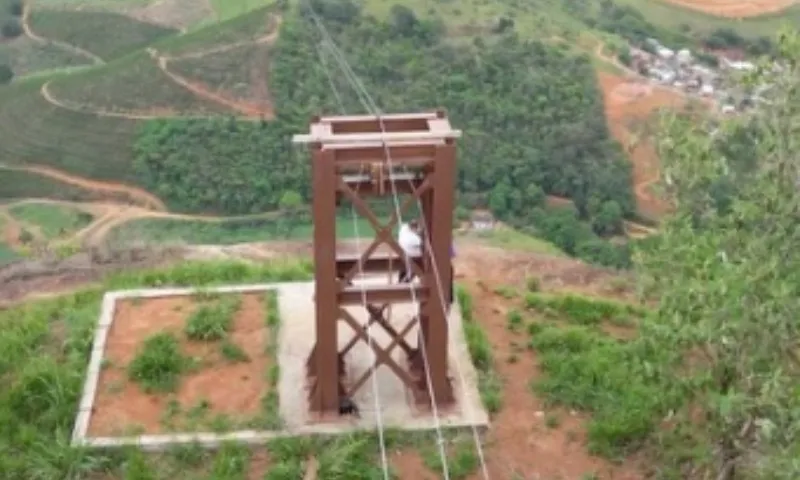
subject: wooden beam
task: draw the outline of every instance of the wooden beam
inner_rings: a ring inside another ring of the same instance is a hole
[[[293,136],[292,141],[296,144],[307,144],[320,143],[324,144],[335,143],[387,142],[398,141],[409,141],[439,139],[437,140],[461,138],[462,134],[461,130],[433,131],[390,132],[350,133],[333,133],[329,135],[322,132],[321,128],[308,134],[298,134]]]
[[[339,305],[362,305],[365,296],[366,298],[366,303],[394,303],[411,302],[415,298],[418,300],[425,300],[428,296],[428,288],[420,284],[393,284],[391,285],[351,285],[343,287],[338,294],[338,299]],[[414,295],[411,294],[413,289]]]

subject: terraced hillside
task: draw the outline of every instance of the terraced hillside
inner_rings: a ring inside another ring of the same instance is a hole
[[[144,47],[162,38],[174,34],[177,30],[139,21],[125,15],[110,12],[54,10],[34,10],[29,17],[28,24],[35,34],[47,39],[65,43],[89,52],[106,61],[113,59]]]

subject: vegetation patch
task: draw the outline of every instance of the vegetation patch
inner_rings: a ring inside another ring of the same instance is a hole
[[[157,60],[146,51],[139,51],[106,65],[58,79],[51,84],[49,88],[53,96],[71,105],[83,105],[87,110],[94,109],[116,112],[158,112],[176,114],[210,114],[232,113],[226,107],[200,97],[170,79],[158,66]]]
[[[136,356],[128,368],[130,379],[140,383],[147,392],[167,392],[175,389],[180,375],[186,368],[187,361],[180,351],[180,345],[178,339],[170,333],[160,333],[147,338]]]
[[[540,366],[546,375],[533,383],[533,389],[549,401],[593,413],[588,428],[589,448],[593,452],[612,457],[620,457],[642,446],[668,410],[681,404],[684,393],[669,386],[660,372],[666,357],[664,353],[642,341],[620,342],[585,326],[555,326],[542,323],[530,323],[530,347],[536,351]]]
[[[91,193],[80,188],[70,185],[36,174],[23,171],[0,169],[0,174],[4,181],[0,183],[0,200],[18,200],[26,198],[35,197],[72,201],[82,201],[94,198]],[[0,119],[2,114],[0,111]]]
[[[144,219],[128,222],[112,230],[110,234],[111,241],[118,245],[134,242],[155,243],[170,243],[179,242],[191,244],[229,244],[262,241],[312,238],[313,226],[307,221],[284,222],[274,218],[227,220],[223,222],[190,221],[167,219]],[[355,227],[351,217],[339,217],[337,223],[337,238],[353,238],[356,228],[362,235],[372,230],[367,220],[359,218]]]
[[[643,316],[647,313],[646,309],[630,304],[572,294],[558,295],[552,295],[530,292],[524,296],[524,303],[526,308],[534,310],[554,318],[563,318],[572,323],[589,326],[598,325],[604,322],[620,325],[631,325],[635,323],[635,319]]]
[[[353,4],[326,2],[322,9],[326,25],[372,94],[379,98],[383,111],[425,109],[441,104],[447,107],[455,125],[465,130],[460,161],[459,189],[461,201],[467,208],[490,200],[494,209],[504,217],[527,216],[536,204],[544,201],[543,191],[573,197],[583,208],[592,196],[600,203],[614,200],[624,213],[633,211],[633,198],[630,186],[630,165],[624,160],[621,150],[609,139],[602,111],[602,103],[589,58],[575,57],[542,43],[499,35],[473,46],[448,43],[434,23],[417,17],[413,12],[400,8],[389,22],[367,20]],[[164,197],[180,208],[207,209],[212,195],[228,214],[273,209],[284,190],[298,191],[306,202],[310,197],[307,153],[290,148],[285,141],[287,134],[306,129],[311,112],[339,110],[315,49],[307,48],[318,41],[312,21],[292,12],[285,15],[283,29],[272,51],[269,84],[278,118],[265,125],[216,121],[157,122],[142,133],[137,146],[137,164],[141,181],[155,190],[169,183],[166,179],[182,178],[186,196],[173,190]],[[337,86],[351,112],[362,111],[351,89],[341,82]],[[562,145],[573,144],[576,133],[585,134],[586,147],[565,153]],[[163,162],[163,158],[181,159],[190,151],[207,152],[190,160]],[[268,178],[256,173],[266,168],[275,174]],[[538,98],[543,103],[532,109],[529,98]],[[516,166],[507,162],[524,157],[525,161]],[[258,182],[242,182],[243,178],[264,178]],[[301,68],[304,82],[295,81]],[[441,70],[461,73],[442,76]],[[498,167],[488,170],[482,167],[489,163]],[[546,122],[531,116],[546,115]],[[543,179],[538,188],[532,178]],[[582,185],[580,194],[572,185]],[[223,192],[237,191],[235,196]]]
[[[170,70],[186,78],[200,82],[214,91],[247,103],[267,109],[271,103],[268,82],[269,60],[269,45],[263,44],[246,44],[223,52],[205,55],[198,57],[170,60],[169,65]]]
[[[77,231],[91,223],[94,217],[90,214],[73,208],[60,205],[55,205],[43,203],[24,203],[11,206],[9,210],[12,216],[25,223],[36,227],[48,239],[60,237]]]
[[[483,405],[489,413],[497,413],[502,407],[503,398],[502,393],[503,386],[501,380],[494,370],[493,365],[492,348],[488,338],[479,323],[473,316],[473,299],[465,288],[459,286],[456,290],[456,295],[462,315],[463,329],[470,357],[478,373],[478,388]]]
[[[9,42],[0,42],[0,65],[8,65],[16,79],[34,73],[42,71],[60,69],[90,65],[91,60],[80,54],[60,47],[50,43],[41,43],[27,37],[19,37]],[[0,84],[3,83],[0,78]]]
[[[233,317],[239,309],[241,305],[241,299],[232,295],[200,306],[189,316],[184,331],[189,339],[199,341],[212,341],[219,340],[227,336],[233,322]]]
[[[113,180],[126,183],[134,180],[131,174],[131,145],[136,127],[136,121],[100,116],[70,111],[48,103],[39,92],[44,80],[31,80],[19,85],[0,90],[0,102],[4,106],[0,111],[0,163],[15,165],[27,163],[42,164],[90,178]],[[0,190],[15,192],[27,189],[2,182]],[[65,194],[59,196],[71,196],[76,189],[64,185]],[[41,192],[32,189],[26,196],[42,196]],[[25,183],[32,188],[36,186],[32,178]],[[40,186],[52,183],[45,180],[38,180]],[[3,178],[13,173],[2,171]]]
[[[128,16],[111,12],[54,10],[35,10],[30,17],[31,27],[37,34],[47,38],[67,43],[88,51],[107,61],[139,49],[163,37],[176,33],[176,30],[136,20]]]

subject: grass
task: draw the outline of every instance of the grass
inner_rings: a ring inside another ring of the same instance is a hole
[[[20,36],[12,41],[0,42],[0,62],[10,65],[17,78],[37,72],[47,70],[88,65],[92,64],[91,60],[80,54],[66,50],[56,45],[37,42],[25,36]]]
[[[33,31],[46,38],[67,43],[88,51],[107,61],[139,49],[161,38],[174,34],[175,30],[136,20],[128,16],[110,12],[92,11],[36,10],[32,14],[30,20]]]
[[[492,347],[487,336],[473,315],[473,299],[464,287],[458,286],[455,293],[462,315],[463,329],[470,357],[478,373],[478,388],[483,405],[489,413],[497,413],[502,407],[503,400],[502,393],[502,381],[493,369]]]
[[[0,200],[11,200],[27,198],[33,196],[72,201],[90,200],[93,196],[85,190],[35,174],[22,171],[5,170],[0,168],[0,176],[3,180],[0,184]]]
[[[621,457],[639,447],[656,427],[658,421],[670,409],[679,405],[682,393],[665,390],[665,382],[659,371],[663,361],[663,353],[641,341],[622,342],[611,338],[596,330],[583,326],[556,326],[543,323],[533,323],[528,326],[531,336],[529,347],[537,351],[539,364],[545,374],[531,385],[534,390],[550,402],[590,412],[592,416],[588,426],[588,443],[591,452],[614,458]]]
[[[132,170],[132,156],[131,147],[137,122],[123,119],[99,117],[95,115],[74,112],[57,107],[46,102],[38,92],[44,80],[36,79],[5,89],[0,89],[0,138],[0,163],[16,165],[27,163],[42,164],[94,179],[107,179],[134,183],[136,178]],[[34,190],[25,190],[21,196],[42,196],[41,192]],[[0,191],[11,189],[17,192],[24,189],[4,183]],[[36,182],[44,186],[45,180],[27,182],[32,188]],[[11,173],[3,171],[3,179]],[[76,191],[67,187],[61,187],[70,192]]]
[[[255,9],[274,3],[274,0],[211,0],[211,3],[218,19],[223,21],[240,16]]]
[[[199,306],[188,318],[185,327],[185,333],[189,339],[197,341],[213,341],[222,339],[226,337],[233,323],[234,316],[238,311],[241,305],[241,298],[237,296],[228,296],[212,303]]]
[[[646,314],[646,310],[639,306],[602,299],[587,298],[583,296],[570,294],[562,295],[550,295],[530,292],[524,296],[525,308],[532,309],[551,317],[565,318],[571,323],[587,326],[597,326],[604,322],[608,322],[618,325],[630,325],[634,323],[636,317],[641,317]]]
[[[761,36],[773,37],[783,23],[788,23],[796,26],[800,20],[800,7],[796,6],[778,13],[738,20],[717,17],[693,10],[670,4],[663,0],[656,1],[646,0],[617,0],[620,4],[633,6],[643,13],[646,18],[658,26],[674,30],[679,30],[683,24],[689,26],[693,32],[702,33],[708,33],[718,28],[731,28],[743,36],[751,38]]]
[[[465,236],[484,240],[490,245],[511,250],[538,253],[543,253],[558,256],[566,256],[557,246],[539,238],[524,234],[508,227],[500,226],[492,230],[477,232],[469,232]]]
[[[181,353],[179,341],[173,334],[166,332],[150,336],[145,341],[128,367],[128,373],[130,380],[137,382],[148,392],[167,392],[174,391],[178,384],[180,374],[187,369],[188,359]]]
[[[77,231],[91,223],[93,218],[90,214],[71,208],[59,205],[32,203],[12,205],[9,209],[12,216],[25,223],[36,226],[47,239],[54,238]]]
[[[112,230],[109,240],[117,244],[123,244],[127,242],[162,243],[182,242],[190,244],[223,244],[290,239],[307,239],[312,237],[313,225],[306,223],[296,226],[288,237],[283,226],[276,219],[248,220],[233,220],[222,222],[210,222],[163,219],[143,219],[126,223]],[[355,228],[351,218],[343,217],[337,222],[337,235],[341,238],[351,238],[355,236]],[[366,219],[358,219],[358,232],[363,235],[368,235],[372,230]]]
[[[263,423],[263,427],[269,429],[276,429],[282,427],[282,422],[279,410],[278,384],[280,376],[280,365],[278,359],[278,344],[281,322],[277,291],[269,291],[266,295],[267,311],[266,322],[269,333],[269,342],[266,349],[270,359],[270,367],[267,374],[268,378],[269,389],[266,395],[262,400],[264,416]]]
[[[199,97],[177,84],[159,69],[155,60],[146,51],[140,51],[100,67],[63,77],[53,82],[49,88],[54,97],[69,105],[80,105],[90,108],[116,112],[170,112],[174,114],[212,114],[231,113],[227,108]],[[130,150],[130,145],[125,146]]]

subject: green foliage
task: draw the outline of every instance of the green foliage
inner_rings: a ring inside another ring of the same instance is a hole
[[[260,217],[242,218],[238,219],[234,218],[219,222],[177,220],[167,219],[144,219],[128,222],[110,231],[110,240],[116,245],[123,245],[130,242],[163,243],[170,242],[182,242],[190,244],[227,244],[259,241],[282,240],[287,238],[287,229],[293,239],[311,239],[313,226],[310,221],[300,216],[295,223],[289,224],[290,220],[283,218],[280,212],[270,212]],[[351,217],[339,217],[337,224],[337,238],[351,238],[355,236],[356,228],[353,224]],[[358,219],[357,226],[359,232],[369,232],[371,227],[366,219]]]
[[[52,205],[44,203],[26,203],[12,206],[8,209],[12,216],[28,224],[37,226],[46,238],[54,238],[77,231],[90,224],[93,218],[91,214],[60,205]]]
[[[3,180],[0,184],[0,199],[9,200],[26,198],[31,196],[52,198],[62,200],[74,201],[87,200],[92,197],[89,193],[77,187],[69,185],[35,174],[22,171],[5,170],[0,168],[0,174]]]
[[[185,331],[188,338],[192,340],[203,341],[213,341],[225,338],[232,325],[234,316],[240,308],[241,300],[240,296],[227,296],[210,304],[200,305],[189,317],[186,322]]]
[[[642,317],[646,313],[645,309],[632,305],[596,298],[589,298],[573,294],[559,295],[549,295],[533,293],[527,293],[524,299],[526,308],[533,309],[546,314],[564,317],[571,322],[581,325],[598,325],[606,320],[618,324],[630,324],[632,315]]]
[[[22,35],[23,31],[22,27],[18,19],[12,18],[6,18],[0,26],[0,35],[5,39],[13,39]]]
[[[132,142],[135,122],[126,120],[73,112],[47,103],[39,92],[42,82],[33,80],[8,89],[0,89],[0,102],[4,106],[0,111],[0,136],[2,143],[0,162],[15,165],[23,163],[43,164],[57,168],[67,169],[72,173],[98,179],[111,179],[122,182],[132,182],[130,147]],[[0,190],[17,189],[2,182]],[[66,192],[74,191],[69,187],[63,187]],[[3,171],[3,178],[12,173]],[[33,192],[35,196],[40,196],[39,192]]]
[[[492,349],[491,343],[480,325],[473,317],[472,298],[465,288],[458,286],[455,291],[462,317],[462,326],[471,360],[478,372],[478,386],[482,402],[489,413],[497,413],[502,406],[502,383],[493,368]]]
[[[14,73],[12,69],[9,65],[5,64],[0,64],[0,85],[4,85],[10,83],[14,77]]]
[[[44,37],[70,44],[90,52],[105,60],[110,60],[139,49],[163,37],[176,33],[175,30],[136,20],[129,16],[110,12],[94,11],[46,10],[35,10],[30,17],[31,27],[36,33]]]
[[[650,330],[649,341],[673,352],[677,364],[671,381],[694,391],[694,415],[684,414],[676,421],[678,429],[691,433],[679,439],[683,450],[667,438],[661,448],[676,469],[685,469],[686,459],[676,454],[693,447],[700,453],[692,461],[704,476],[722,478],[797,478],[800,472],[797,460],[800,425],[800,397],[796,386],[799,377],[797,312],[800,307],[800,265],[793,251],[797,245],[798,171],[800,92],[798,88],[800,51],[800,37],[796,32],[784,31],[779,47],[784,67],[782,71],[764,68],[745,81],[746,88],[770,83],[770,105],[755,109],[747,115],[722,121],[714,138],[699,134],[696,120],[674,115],[665,118],[659,148],[669,189],[677,209],[663,224],[662,233],[641,253],[640,264],[646,292],[660,298],[657,320],[662,328]],[[702,430],[692,428],[692,415],[705,418]]]
[[[250,358],[245,351],[230,339],[224,339],[220,346],[220,350],[223,357],[229,361],[234,363],[243,362],[249,362]]]
[[[264,427],[276,429],[282,426],[282,420],[279,409],[278,384],[280,376],[280,366],[278,358],[279,339],[281,323],[280,318],[280,309],[278,299],[278,295],[276,291],[269,291],[266,295],[266,304],[267,314],[266,321],[269,332],[269,342],[267,346],[267,352],[272,362],[269,369],[267,381],[270,387],[268,392],[263,400],[263,404],[265,417],[264,422]]]
[[[165,332],[153,335],[147,338],[128,367],[128,374],[131,380],[140,383],[146,391],[157,391],[166,392],[173,391],[177,386],[180,374],[187,368],[187,359],[181,352],[178,340],[173,334]]]
[[[594,452],[613,457],[623,455],[642,445],[666,411],[681,400],[680,392],[664,390],[664,383],[657,373],[662,361],[659,351],[640,341],[620,342],[581,326],[555,327],[532,323],[538,327],[530,329],[532,335],[530,346],[538,352],[539,363],[546,375],[534,383],[535,390],[553,402],[589,411],[593,414],[588,429],[589,448]]]
[[[321,4],[326,24],[384,110],[410,110],[444,104],[457,126],[466,130],[460,162],[459,188],[465,205],[484,203],[491,190],[503,214],[520,215],[530,211],[526,201],[542,201],[542,190],[572,197],[583,207],[591,196],[615,201],[627,211],[633,211],[629,165],[609,138],[590,62],[585,58],[574,58],[541,43],[524,41],[506,35],[481,47],[457,46],[441,41],[433,24],[397,11],[391,22],[384,23],[360,17],[357,9],[343,14],[339,4]],[[137,144],[137,167],[141,180],[179,208],[195,210],[218,208],[233,214],[274,209],[286,189],[299,193],[306,202],[309,198],[307,153],[289,148],[287,137],[306,128],[311,113],[338,110],[313,46],[315,31],[309,20],[288,15],[273,51],[270,86],[278,118],[265,125],[219,121],[154,122],[143,131]],[[352,93],[339,84],[347,103],[352,105]],[[297,82],[297,71],[303,71],[304,82]],[[519,198],[514,189],[522,189],[527,195]],[[177,187],[170,179],[183,179]],[[442,76],[441,71],[460,72]]]
[[[123,57],[116,61],[73,75],[58,78],[51,83],[48,90],[55,98],[72,107],[90,112],[97,109],[115,112],[141,112],[154,109],[167,109],[175,113],[190,115],[231,114],[230,108],[196,95],[182,86],[172,81],[160,70],[156,61],[145,51],[139,50]],[[124,146],[126,153],[131,151],[130,142]]]

